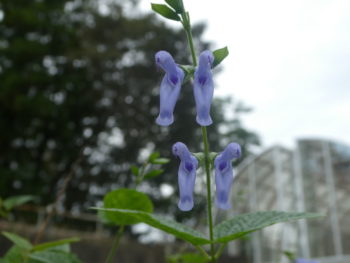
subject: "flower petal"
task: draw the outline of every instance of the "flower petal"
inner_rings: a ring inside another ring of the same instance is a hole
[[[175,63],[172,57],[168,52],[164,51],[159,51],[156,55],[156,62],[157,66],[161,68],[166,72],[161,84],[160,91],[160,110],[159,115],[156,120],[156,123],[162,126],[167,126],[173,123],[174,119],[173,116],[173,112],[181,89],[181,85],[184,78],[184,73]]]
[[[209,51],[203,51],[200,55],[199,60],[199,64],[194,74],[194,94],[196,105],[197,115],[196,119],[197,123],[203,126],[208,126],[212,124],[212,120],[210,114],[210,108],[213,96],[214,86],[211,69],[214,58],[213,54]]]
[[[160,91],[160,110],[159,115],[156,120],[156,124],[163,126],[167,126],[173,123],[174,120],[173,113],[176,103],[180,93],[181,88],[181,84],[175,85],[175,86],[170,83],[169,83],[167,74],[166,74],[163,79],[161,84]]]
[[[181,143],[182,142],[178,142],[173,145],[173,154],[178,157],[179,157],[181,161],[178,172],[178,180],[180,197],[178,205],[179,209],[183,211],[190,211],[193,207],[193,194],[195,182],[196,175],[196,171],[198,166],[198,162],[196,158],[191,154],[185,144]]]
[[[230,143],[225,149],[225,150],[216,157],[214,162],[215,170],[216,195],[216,205],[220,208],[226,210],[230,208],[231,206],[229,202],[230,192],[232,184],[233,184],[234,176],[232,165],[232,160],[241,156],[241,150],[240,146],[236,143]]]

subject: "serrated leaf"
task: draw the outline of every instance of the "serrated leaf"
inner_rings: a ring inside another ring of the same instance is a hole
[[[139,174],[139,168],[137,166],[133,165],[131,167],[131,172],[136,176],[140,175]]]
[[[104,208],[108,208],[127,209],[139,211],[149,212],[153,212],[153,206],[152,202],[149,197],[145,194],[132,189],[120,189],[109,192],[105,195],[104,200]],[[116,213],[103,212],[101,217],[109,223],[120,225],[130,225],[135,224],[141,222],[136,219],[125,214],[121,214],[117,215]]]
[[[36,199],[35,196],[27,195],[20,195],[22,196],[18,196],[10,197],[8,198],[3,201],[3,206],[6,210],[10,210],[14,208],[15,207],[22,205],[28,202],[33,201]]]
[[[29,258],[37,261],[43,263],[81,263],[81,262],[75,255],[71,253],[67,253],[60,251],[39,251],[41,252],[36,252],[29,255]]]
[[[246,214],[238,215],[230,219],[225,221],[214,227],[214,238],[215,242],[225,243],[243,236],[247,234],[261,229],[274,224],[283,222],[292,221],[300,219],[304,219],[317,218],[323,215],[312,213],[289,212],[273,211],[266,211],[264,212],[257,212]]]
[[[28,240],[13,233],[7,232],[2,232],[3,235],[17,246],[17,247],[22,248],[28,250],[32,249],[33,246],[32,245]]]
[[[167,158],[158,158],[154,160],[150,163],[155,164],[165,164],[169,162],[170,160]]]
[[[120,209],[91,208],[96,210],[108,211],[109,213],[113,213],[117,216],[127,215],[134,218],[139,221],[147,224],[153,227],[164,231],[178,238],[182,239],[191,243],[197,245],[209,244],[210,242],[203,234],[191,228],[174,221],[161,216],[145,212],[139,211]]]
[[[180,17],[176,14],[176,12],[171,9],[167,6],[162,4],[157,4],[151,3],[152,10],[166,18],[169,19],[177,21],[180,21]]]
[[[160,169],[158,170],[153,170],[145,174],[144,177],[145,179],[149,179],[153,177],[155,177],[163,173],[164,170]]]
[[[227,47],[223,47],[225,48],[218,49],[213,52],[214,57],[213,68],[220,64],[224,59],[228,56],[229,52]]]
[[[174,8],[174,9],[176,12],[181,14],[182,12],[183,14],[183,9],[179,1],[180,0],[165,0],[166,3],[173,8]]]
[[[73,238],[65,239],[64,239],[51,242],[48,242],[37,245],[32,248],[32,251],[40,251],[55,247],[61,246],[62,245],[71,243],[80,241],[80,239],[76,237]]]

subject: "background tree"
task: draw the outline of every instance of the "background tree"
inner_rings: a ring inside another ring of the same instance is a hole
[[[197,143],[195,134],[201,132],[195,121],[195,112],[192,88],[188,83],[184,85],[175,112],[175,123],[169,128],[159,127],[154,123],[158,113],[159,89],[162,73],[157,72],[154,61],[154,54],[162,48],[170,52],[178,63],[187,64],[188,53],[184,33],[176,29],[170,28],[158,20],[154,15],[142,14],[137,8],[137,2],[123,1],[109,4],[106,12],[101,12],[99,1],[35,0],[26,1],[16,0],[0,0],[0,9],[3,15],[0,25],[0,192],[4,197],[19,194],[32,194],[40,196],[43,205],[53,201],[56,188],[79,158],[79,164],[74,170],[74,176],[66,192],[64,207],[68,210],[81,210],[96,203],[106,191],[119,187],[126,187],[131,183],[130,165],[142,160],[142,153],[156,149],[169,158],[171,154],[170,144],[180,140],[187,144],[192,151],[201,151],[193,148]],[[251,145],[259,144],[258,136],[242,127],[241,114],[247,110],[239,104],[224,100],[219,100],[214,103],[212,111],[214,124],[209,127],[211,136],[209,140],[213,151],[221,151],[227,140],[240,142],[243,146],[243,152],[247,154]],[[176,213],[176,203],[172,197],[165,199],[159,194],[159,185],[165,182],[175,186],[177,179],[177,162],[171,162],[163,175],[149,182],[145,190],[151,194],[158,209],[170,210]],[[210,47],[200,39],[205,27],[197,24],[193,33],[201,51]],[[230,120],[223,111],[223,104],[230,104],[237,114]],[[199,204],[197,211],[203,208]]]

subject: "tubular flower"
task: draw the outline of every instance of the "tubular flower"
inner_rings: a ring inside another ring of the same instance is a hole
[[[212,120],[210,116],[210,108],[213,96],[214,86],[211,69],[214,59],[212,52],[207,50],[202,52],[199,57],[199,64],[194,74],[194,96],[195,98],[197,115],[196,120],[199,125],[204,126],[208,126],[212,124]]]
[[[178,142],[173,145],[172,150],[174,155],[180,158],[181,161],[178,172],[178,182],[179,186],[180,198],[178,205],[179,209],[183,211],[190,211],[193,207],[193,192],[195,183],[196,171],[198,164],[197,160],[191,153],[188,149],[186,145],[180,142]]]
[[[234,178],[233,170],[232,165],[232,160],[241,157],[241,148],[239,144],[235,143],[230,143],[225,149],[225,150],[216,156],[214,163],[215,171],[216,193],[216,205],[220,208],[226,210],[230,208],[231,206],[229,202],[229,195],[230,191]]]
[[[184,78],[184,73],[175,63],[173,58],[168,52],[164,51],[158,51],[155,56],[157,66],[161,68],[165,71],[164,77],[161,83],[160,92],[160,111],[159,115],[156,120],[156,124],[163,126],[168,126],[174,122],[173,112],[180,92],[182,82]]]

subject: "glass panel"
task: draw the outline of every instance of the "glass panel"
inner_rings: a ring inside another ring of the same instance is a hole
[[[329,214],[329,198],[330,193],[327,184],[325,170],[325,164],[323,146],[323,141],[315,140],[305,140],[299,141],[300,157],[302,168],[302,174],[305,202],[305,211],[325,213],[323,214]],[[334,255],[335,253],[332,235],[332,231],[330,217],[328,216],[323,219],[317,220],[307,221],[310,246],[310,252],[313,257],[322,257]]]
[[[340,144],[330,143],[330,148],[332,159],[332,165],[334,177],[334,182],[336,190],[336,195],[337,213],[339,222],[339,226],[342,243],[343,254],[350,254],[350,214],[350,147],[345,146]]]

